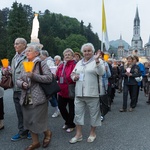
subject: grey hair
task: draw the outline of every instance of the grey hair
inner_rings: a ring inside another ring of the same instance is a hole
[[[71,52],[73,57],[74,55],[74,53],[72,49],[70,48],[68,48],[63,51],[63,55],[67,52]]]
[[[49,54],[47,50],[41,50],[40,52],[40,56],[41,55],[48,57],[49,57]]]
[[[21,43],[25,45],[27,45],[27,41],[23,38],[16,38],[15,41],[17,40]]]
[[[61,57],[58,55],[57,54],[54,58],[54,61],[56,59],[61,60]]]
[[[88,47],[87,46],[91,47],[91,48],[94,54],[95,50],[95,49],[92,43],[86,43],[84,44],[83,44],[81,48],[81,49],[82,54],[83,52],[84,47]]]
[[[40,54],[40,50],[41,51],[38,45],[30,45],[28,46],[27,46],[26,50],[28,50],[30,48],[34,49],[34,50]]]

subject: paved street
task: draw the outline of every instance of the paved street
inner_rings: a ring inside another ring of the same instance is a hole
[[[147,105],[146,102],[147,99],[144,94],[142,90],[139,97],[139,102],[136,108],[133,112],[120,113],[119,110],[122,104],[122,94],[117,93],[114,102],[112,106],[112,111],[107,114],[106,118],[101,127],[97,128],[97,138],[94,143],[87,143],[86,141],[89,134],[89,122],[88,109],[85,121],[85,125],[83,129],[83,141],[75,144],[70,144],[68,141],[74,136],[75,132],[71,133],[67,133],[63,130],[61,128],[64,123],[63,119],[60,117],[56,118],[52,118],[51,116],[54,110],[50,105],[49,110],[49,126],[53,133],[52,140],[50,146],[46,150],[149,150],[150,148],[150,105]],[[11,142],[10,137],[17,133],[17,120],[14,106],[12,98],[12,90],[6,90],[4,98],[5,108],[5,129],[0,131],[0,150],[22,150],[32,142],[26,139],[15,142]],[[40,133],[40,140],[41,142],[44,136]]]

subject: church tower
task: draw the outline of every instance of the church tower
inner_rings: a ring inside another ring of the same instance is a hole
[[[120,35],[119,43],[118,48],[118,58],[125,56],[124,55],[124,47],[122,37],[122,35]]]
[[[138,55],[143,55],[143,43],[142,39],[140,35],[140,20],[139,16],[138,7],[136,8],[136,12],[134,20],[133,33],[133,37],[131,43],[131,47],[130,51],[134,52],[137,51]]]

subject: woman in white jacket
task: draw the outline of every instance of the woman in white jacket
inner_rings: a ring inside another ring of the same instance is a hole
[[[81,48],[81,52],[83,53],[83,59],[78,62],[71,75],[71,78],[76,82],[75,93],[75,117],[76,131],[76,135],[68,142],[73,143],[75,143],[79,141],[82,141],[82,127],[84,124],[84,118],[86,105],[88,106],[90,114],[90,119],[91,127],[90,134],[87,140],[87,142],[92,142],[96,139],[96,135],[95,131],[96,127],[101,125],[101,116],[99,104],[99,100],[97,76],[98,75],[101,77],[105,72],[105,68],[103,62],[99,57],[101,53],[99,50],[95,56],[94,54],[95,50],[93,44],[89,43],[85,43]]]

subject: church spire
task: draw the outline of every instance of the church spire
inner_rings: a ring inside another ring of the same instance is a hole
[[[140,26],[140,20],[139,16],[138,7],[136,8],[136,12],[134,20],[134,26]]]
[[[122,35],[120,33],[120,39],[119,46],[123,46]]]

